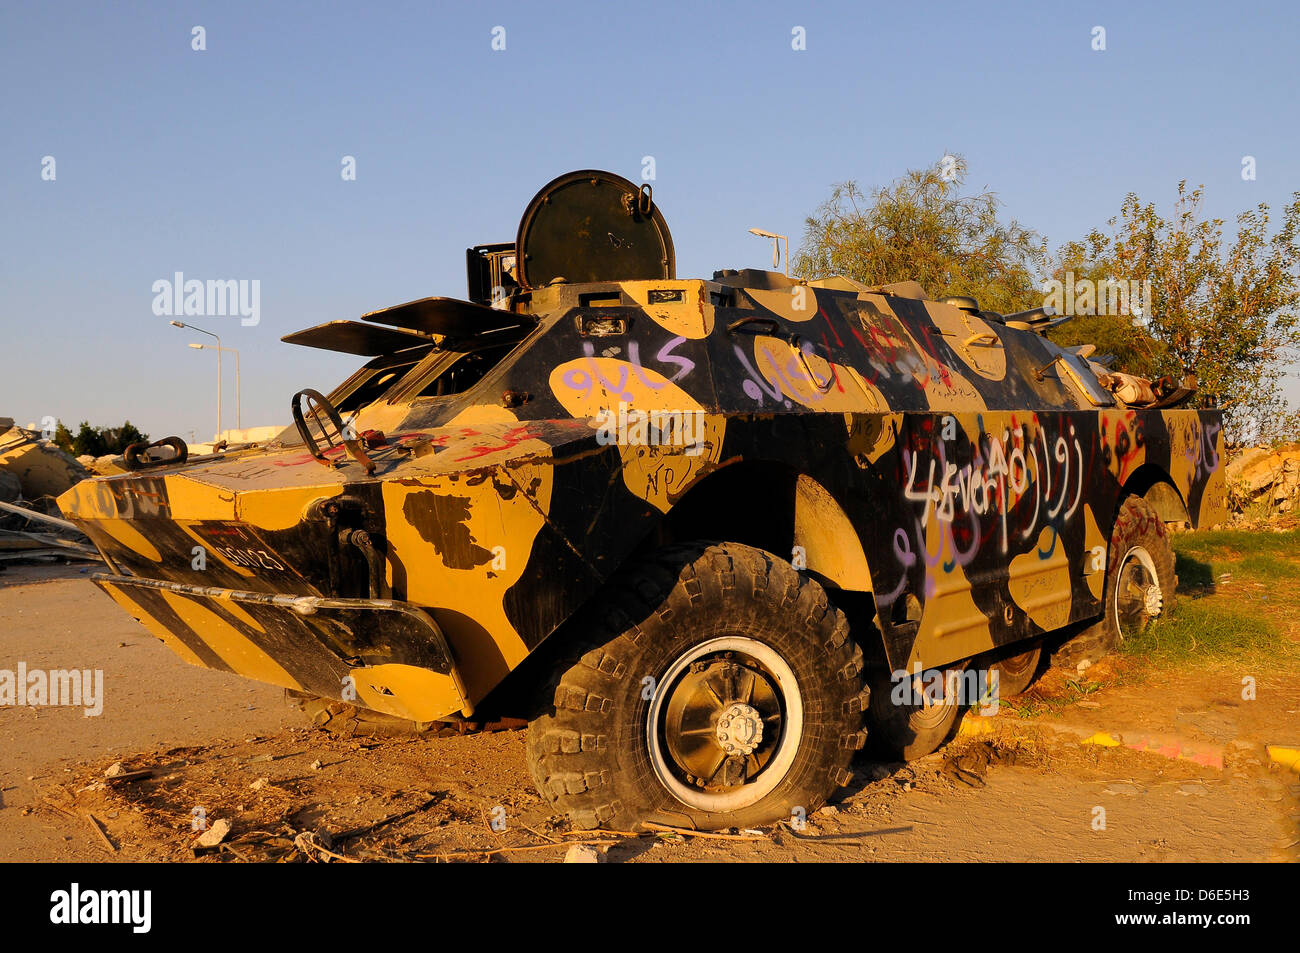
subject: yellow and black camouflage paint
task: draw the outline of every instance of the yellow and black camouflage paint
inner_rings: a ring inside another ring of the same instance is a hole
[[[1107,541],[1123,495],[1164,486],[1162,518],[1206,526],[1224,519],[1223,433],[1219,412],[1099,406],[1077,380],[1088,366],[1034,332],[922,298],[914,285],[868,290],[842,278],[804,284],[765,272],[719,272],[715,278],[551,286],[514,295],[510,307],[534,324],[519,344],[470,390],[452,396],[374,401],[359,409],[357,431],[383,431],[372,477],[337,446],[327,468],[292,441],[186,464],[86,480],[59,499],[63,512],[93,538],[115,575],[245,593],[352,599],[370,598],[364,560],[333,542],[340,524],[366,531],[383,554],[383,598],[422,609],[446,638],[455,675],[434,670],[420,628],[394,612],[341,610],[311,614],[182,590],[100,582],[105,591],[189,662],[335,698],[350,675],[356,703],[424,721],[470,711],[630,558],[669,538],[715,538],[734,529],[786,558],[801,551],[811,572],[833,589],[871,593],[887,659],[894,667],[941,665],[1099,615]],[[700,447],[605,444],[597,441],[597,414],[622,405],[634,410],[700,413]],[[334,501],[342,524],[319,519],[320,502]]]

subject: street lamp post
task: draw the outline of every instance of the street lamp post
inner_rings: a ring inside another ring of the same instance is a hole
[[[780,260],[780,249],[781,241],[784,240],[785,244],[785,269],[784,273],[788,276],[789,263],[788,256],[788,237],[758,228],[750,228],[749,232],[757,236],[771,239],[774,241],[773,252],[773,267],[775,268]]]
[[[223,380],[221,366],[221,345],[219,336],[214,333],[180,321],[172,320],[170,324],[178,328],[188,328],[208,335],[217,340],[218,359],[217,363],[218,369],[218,398],[217,402],[218,424],[214,442],[220,440],[222,417],[222,386]]]
[[[201,349],[216,349],[219,353],[217,358],[220,362],[220,352],[229,352],[235,354],[236,366],[236,389],[237,411],[237,429],[242,429],[242,417],[240,371],[240,360],[239,351],[234,348],[226,348],[220,345],[208,345],[197,343],[190,343],[190,348]]]

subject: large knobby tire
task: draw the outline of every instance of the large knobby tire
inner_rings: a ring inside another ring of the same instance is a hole
[[[874,757],[889,761],[913,761],[932,753],[949,739],[964,708],[960,695],[962,664],[947,669],[887,677],[882,674],[871,685],[868,722],[869,751]]]
[[[1054,655],[1053,664],[1074,669],[1084,662],[1094,663],[1114,651],[1125,638],[1141,632],[1157,618],[1172,609],[1177,582],[1175,560],[1165,525],[1150,503],[1138,496],[1129,496],[1123,501],[1111,534],[1104,597],[1104,615],[1094,625],[1063,643]]]
[[[626,829],[643,819],[706,830],[760,824],[813,812],[850,777],[849,762],[862,743],[862,651],[851,638],[845,615],[832,605],[822,587],[770,553],[731,542],[669,547],[617,575],[559,638],[574,639],[573,653],[558,665],[527,735],[528,766],[540,793],[578,827]]]

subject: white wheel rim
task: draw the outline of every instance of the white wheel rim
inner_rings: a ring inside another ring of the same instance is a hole
[[[802,738],[803,716],[801,695],[792,669],[775,650],[763,643],[747,637],[734,636],[713,639],[692,647],[676,659],[664,674],[649,706],[646,724],[646,742],[652,768],[658,781],[682,804],[695,809],[721,813],[739,810],[757,803],[773,791],[785,779],[793,763]],[[758,661],[779,688],[784,710],[780,735],[773,755],[754,780],[728,792],[710,792],[688,785],[675,776],[660,737],[660,724],[677,681],[695,661],[724,652],[736,652]]]
[[[1153,558],[1145,547],[1138,545],[1130,548],[1119,562],[1115,578],[1115,583],[1117,587],[1123,582],[1126,568],[1131,561],[1137,561],[1152,582],[1143,595],[1143,611],[1146,615],[1148,623],[1159,617],[1163,609],[1163,594],[1158,573]],[[1121,620],[1120,613],[1121,594],[1117,591],[1112,611],[1115,631],[1123,636],[1125,623]]]

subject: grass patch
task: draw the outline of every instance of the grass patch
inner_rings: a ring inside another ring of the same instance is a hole
[[[1140,634],[1126,639],[1122,646],[1123,653],[1130,656],[1141,656],[1159,663],[1185,662],[1285,656],[1288,639],[1278,626],[1255,612],[1217,603],[1211,598],[1183,600],[1167,618],[1160,619]]]
[[[1245,577],[1264,582],[1289,582],[1294,585],[1300,578],[1300,565],[1293,559],[1287,559],[1269,554],[1252,554],[1243,558],[1239,564],[1240,570]]]
[[[1233,661],[1300,669],[1300,531],[1281,532],[1227,530],[1181,534],[1172,537],[1180,583],[1177,604],[1144,632],[1126,640],[1120,649],[1124,655],[1157,664],[1210,664]]]
[[[1234,559],[1246,555],[1270,555],[1293,558],[1300,555],[1300,530],[1290,530],[1281,532],[1267,531],[1218,530],[1175,534],[1171,539],[1176,554],[1201,560]]]

